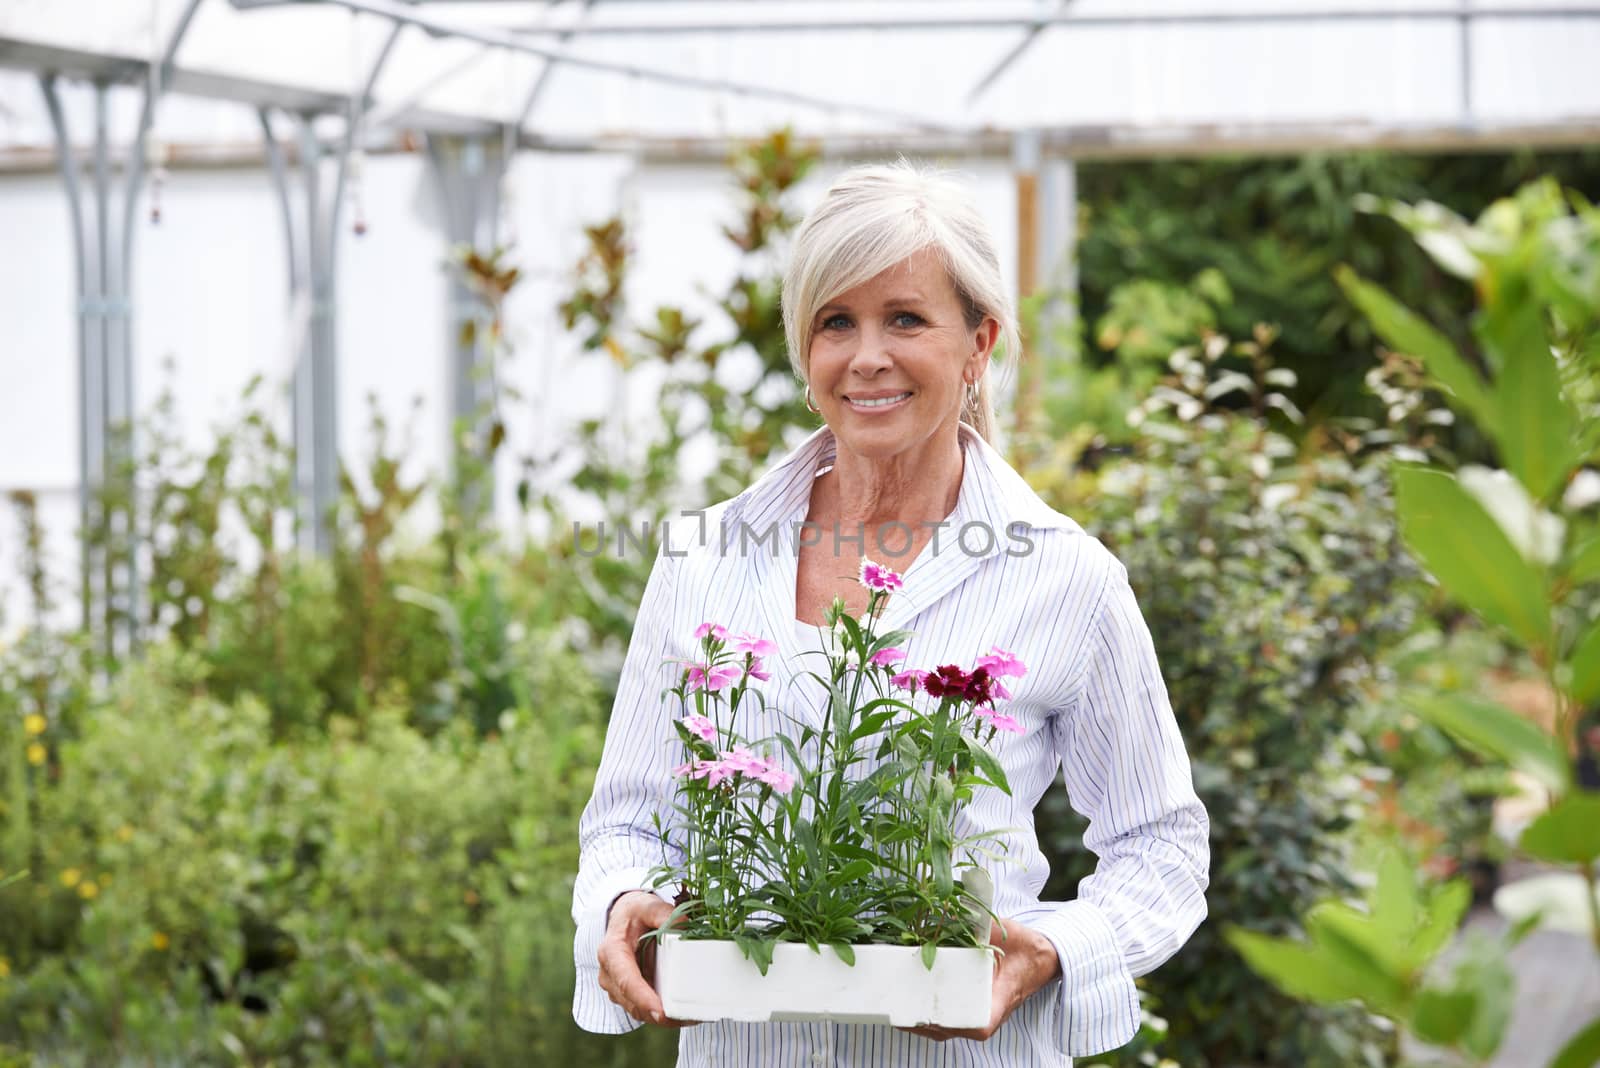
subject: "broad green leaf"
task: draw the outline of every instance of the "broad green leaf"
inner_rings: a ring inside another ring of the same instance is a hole
[[[936,943],[929,942],[923,945],[920,954],[922,962],[927,970],[931,971],[933,968],[938,948]]]
[[[1527,562],[1480,503],[1447,473],[1404,465],[1395,471],[1397,509],[1406,542],[1449,593],[1489,621],[1503,626],[1532,647],[1547,645],[1549,615],[1543,576]]]
[[[993,785],[1010,797],[1011,791],[1003,767],[995,756],[979,742],[964,733],[961,738],[977,766]]]
[[[1506,334],[1502,340],[1501,369],[1495,391],[1499,414],[1497,439],[1507,466],[1539,502],[1547,501],[1564,483],[1571,467],[1574,414],[1562,392],[1558,369],[1543,328],[1542,313],[1532,299],[1522,302],[1520,311],[1503,319]]]
[[[1575,584],[1584,584],[1600,577],[1600,537],[1595,537],[1578,550],[1568,571],[1568,579]]]
[[[1600,622],[1596,622],[1578,641],[1571,657],[1572,678],[1570,685],[1570,695],[1577,706],[1586,708],[1600,701]]]
[[[1390,348],[1421,358],[1430,376],[1453,393],[1470,415],[1485,429],[1492,430],[1495,424],[1495,410],[1488,388],[1479,374],[1464,361],[1448,338],[1380,287],[1361,278],[1346,265],[1335,270],[1336,279],[1354,304],[1365,314]]]
[[[1501,705],[1462,694],[1415,693],[1405,696],[1405,706],[1473,749],[1531,775],[1547,787],[1562,791],[1569,785],[1570,769],[1566,755],[1552,737],[1537,726]]]
[[[1459,1044],[1479,1061],[1488,1061],[1499,1048],[1509,1023],[1515,983],[1515,979],[1499,947],[1489,944],[1469,954],[1455,970],[1456,988],[1475,993],[1476,1009]]]
[[[855,965],[856,959],[853,948],[849,943],[842,942],[838,942],[830,945],[834,952],[843,962],[852,967]]]
[[[1471,887],[1467,881],[1457,879],[1437,889],[1434,893],[1428,907],[1426,921],[1410,940],[1411,956],[1417,967],[1425,967],[1450,941],[1471,903]]]
[[[1419,903],[1414,874],[1400,849],[1389,849],[1384,854],[1379,865],[1376,885],[1371,898],[1372,911],[1371,920],[1379,935],[1403,946],[1417,926]]]
[[[1334,965],[1321,947],[1270,936],[1231,926],[1224,934],[1227,940],[1252,969],[1291,996],[1325,1004],[1360,998],[1365,993],[1361,976]]]
[[[1561,798],[1527,827],[1519,842],[1521,848],[1535,857],[1557,863],[1589,864],[1600,857],[1600,793],[1572,793]]]
[[[1477,997],[1472,991],[1424,989],[1417,996],[1413,1004],[1410,1022],[1411,1028],[1419,1038],[1428,1043],[1439,1046],[1451,1046],[1458,1042],[1468,1030],[1477,1006]]]
[[[1567,1042],[1550,1063],[1548,1068],[1593,1068],[1600,1063],[1600,1019],[1596,1019],[1583,1028]]]
[[[1369,916],[1342,902],[1326,901],[1313,906],[1305,916],[1305,924],[1311,940],[1329,956],[1341,962],[1346,969],[1365,976],[1363,999],[1376,1008],[1392,1013],[1399,1010],[1406,998],[1411,969],[1407,960],[1406,946],[1387,938]]]

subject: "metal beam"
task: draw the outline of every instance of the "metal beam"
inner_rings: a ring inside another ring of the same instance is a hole
[[[1047,24],[1037,20],[1018,41],[998,60],[985,73],[968,93],[966,103],[971,105],[1029,48],[1037,41],[1045,29]],[[1059,7],[1065,9],[1073,0],[1058,0]]]
[[[523,106],[515,123],[516,128],[520,130],[525,127],[539,99],[543,94],[560,60],[555,57],[550,57],[539,74],[525,99]],[[599,0],[584,0],[580,17],[587,17]],[[574,31],[570,28],[558,36],[557,43],[564,45],[570,40]]]
[[[577,68],[624,75],[651,82],[683,88],[722,91],[832,112],[853,113],[886,120],[926,132],[953,132],[959,128],[933,118],[849,101],[823,98],[815,95],[728,79],[720,79],[582,56],[532,43],[515,33],[456,25],[421,13],[412,5],[396,0],[319,0],[325,4],[376,15],[418,27],[432,35],[470,41],[562,62]]]
[[[1452,21],[1463,18],[1592,18],[1600,15],[1600,4],[1579,6],[1482,6],[1465,9],[1443,9],[1434,7],[1370,8],[1331,8],[1290,11],[1277,10],[1194,12],[1156,12],[1145,14],[1081,14],[1062,12],[1046,14],[1019,12],[931,16],[736,19],[689,21],[634,21],[592,22],[577,29],[527,25],[514,28],[520,36],[541,36],[577,32],[584,36],[669,36],[747,33],[905,31],[966,31],[990,29],[1033,29],[1037,27],[1140,27],[1236,25],[1267,25],[1315,22],[1386,22],[1396,20]]]

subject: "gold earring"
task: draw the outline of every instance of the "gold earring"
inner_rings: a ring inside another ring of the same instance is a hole
[[[816,406],[814,402],[810,385],[807,382],[804,392],[805,402],[807,409],[813,413],[820,414],[820,408]]]

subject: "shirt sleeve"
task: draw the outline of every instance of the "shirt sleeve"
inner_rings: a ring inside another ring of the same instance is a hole
[[[669,744],[675,740],[659,694],[670,681],[664,661],[668,654],[671,611],[675,595],[678,560],[673,554],[658,554],[647,583],[626,655],[591,797],[579,821],[580,859],[573,895],[575,985],[572,1016],[581,1028],[597,1033],[621,1034],[641,1025],[610,1000],[599,984],[598,954],[612,900],[627,890],[650,889],[650,870],[665,860],[663,844],[653,818],[658,812],[665,824],[670,808]],[[669,887],[655,891],[670,903],[675,895]]]
[[[1039,904],[1016,918],[1051,941],[1060,957],[1059,992],[1049,994],[1061,1053],[1086,1057],[1130,1042],[1139,1029],[1140,1015],[1134,979],[1155,969],[1182,946],[1207,914],[1204,893],[1209,881],[1209,819],[1193,788],[1189,762],[1165,688],[1150,633],[1135,600],[1123,565],[1112,558],[1098,613],[1090,629],[1076,699],[1051,721],[1072,807],[1089,820],[1084,843],[1099,858],[1095,871],[1080,883],[1075,901]]]

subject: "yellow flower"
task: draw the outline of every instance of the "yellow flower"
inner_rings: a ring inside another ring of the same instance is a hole
[[[71,888],[77,885],[81,880],[81,873],[79,869],[73,868],[69,868],[62,871],[60,875],[60,881],[64,887]]]
[[[118,828],[115,833],[117,840],[124,843],[130,841],[134,834],[133,827],[125,824]]]
[[[41,744],[36,742],[30,744],[27,748],[27,758],[29,763],[34,766],[40,766],[45,762],[47,754],[47,749]]]
[[[154,949],[158,951],[166,951],[170,945],[170,940],[168,935],[162,932],[158,931],[151,935],[151,943]]]
[[[44,733],[47,728],[47,721],[43,715],[36,713],[31,713],[24,718],[24,728],[27,735],[33,737]]]
[[[8,977],[11,971],[9,962],[5,957],[0,957],[0,979]]]
[[[99,887],[94,881],[83,881],[78,886],[78,892],[83,899],[87,900],[91,900],[97,896],[99,892]]]

